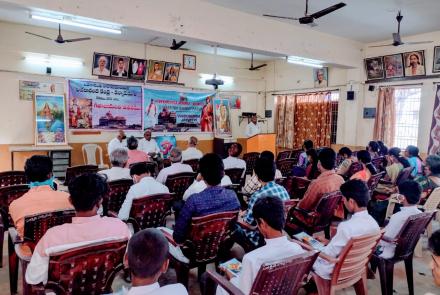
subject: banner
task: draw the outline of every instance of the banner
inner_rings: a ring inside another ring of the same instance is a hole
[[[34,101],[35,143],[37,145],[63,145],[67,144],[65,122],[65,100],[64,95],[40,94],[36,93]]]
[[[239,95],[227,93],[220,93],[220,98],[225,99],[229,99],[230,103],[230,108],[232,109],[236,109],[240,110],[241,108],[241,96]]]
[[[64,96],[64,84],[62,83],[41,82],[35,81],[31,81],[19,80],[19,96],[20,100],[27,100],[32,101],[35,93],[44,93],[60,95]]]
[[[111,84],[99,82],[82,80],[69,80],[69,127],[73,129],[114,129],[137,130],[142,130],[142,87],[138,86]]]
[[[431,125],[430,138],[428,150],[428,155],[436,154],[440,152],[440,85],[438,85],[437,88],[434,106],[433,113],[432,123]]]
[[[168,159],[171,149],[177,146],[177,142],[175,136],[156,136],[155,139],[159,147],[160,151],[162,154],[164,159]]]
[[[228,137],[232,136],[231,126],[230,119],[230,101],[229,99],[221,98],[217,98],[214,100],[215,116],[215,136],[220,137]]]
[[[144,110],[143,114],[144,118],[144,129],[150,128],[154,131],[189,132],[213,132],[213,110],[212,101],[215,94],[211,93],[184,92],[156,90],[144,88]]]

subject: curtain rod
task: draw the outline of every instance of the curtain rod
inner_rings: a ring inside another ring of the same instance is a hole
[[[334,88],[336,89],[328,89],[316,91],[304,92],[300,92],[282,93],[274,93],[270,94],[273,96],[284,95],[289,95],[306,94],[316,93],[325,92],[332,92],[341,90],[338,88]]]
[[[379,88],[392,87],[407,86],[421,86],[425,84],[422,83],[414,83],[410,84],[399,84],[383,85],[379,86]]]

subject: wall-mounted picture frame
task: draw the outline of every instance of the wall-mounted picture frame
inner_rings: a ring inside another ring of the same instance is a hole
[[[403,59],[402,54],[395,54],[391,55],[387,55],[383,57],[385,73],[385,78],[394,78],[403,77],[404,75]]]
[[[34,97],[34,119],[35,141],[35,145],[67,145],[66,126],[66,114],[65,95],[59,95],[40,93],[36,93]]]
[[[123,78],[127,79],[128,78],[128,74],[130,57],[126,56],[122,56],[114,55],[112,57],[112,61],[111,76],[114,77]]]
[[[97,76],[104,76],[109,77],[111,73],[110,71],[112,59],[112,55],[103,53],[95,52],[94,51],[92,70],[92,75]]]
[[[440,72],[440,46],[436,46],[434,47],[433,60],[433,67],[432,71],[433,73],[437,73]]]
[[[196,70],[196,56],[194,55],[187,54],[183,54],[183,59],[182,63],[183,65],[183,69],[190,70]]]
[[[130,79],[139,80],[145,80],[145,76],[147,71],[148,65],[148,60],[144,59],[132,58],[130,58],[129,71],[129,77]]]
[[[148,70],[147,81],[153,81],[162,82],[163,80],[165,64],[166,63],[165,61],[149,60],[148,66]]]
[[[405,77],[418,76],[422,76],[426,75],[425,61],[424,54],[424,50],[419,50],[421,51],[415,51],[403,53],[404,66],[405,70],[404,69]]]
[[[315,88],[319,88],[328,87],[328,67],[323,67],[325,68],[314,68],[313,71],[314,86]]]
[[[384,69],[383,58],[381,57],[373,57],[371,58],[366,58],[365,61],[365,71],[366,69],[367,80],[370,80],[383,79],[385,75],[384,74]]]
[[[165,82],[178,83],[178,79],[179,77],[181,64],[179,63],[170,63],[168,62],[165,64],[164,77],[163,81]]]

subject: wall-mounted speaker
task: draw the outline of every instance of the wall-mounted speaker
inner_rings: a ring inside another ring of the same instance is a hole
[[[46,67],[46,74],[51,74],[51,67]]]
[[[355,95],[354,91],[347,91],[347,100],[354,100],[354,93]]]
[[[368,87],[368,91],[374,91],[375,90],[375,86],[373,85],[369,85]]]
[[[272,110],[265,110],[265,118],[271,118],[272,116]]]
[[[376,114],[376,108],[364,108],[363,111],[363,118],[368,119],[375,118]]]

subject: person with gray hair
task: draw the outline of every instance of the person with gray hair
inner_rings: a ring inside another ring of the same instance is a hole
[[[99,173],[107,176],[107,181],[111,181],[123,179],[131,179],[130,172],[131,171],[127,168],[123,168],[125,167],[128,160],[128,155],[127,150],[122,148],[118,148],[113,151],[110,155],[110,159],[112,167],[112,168],[100,171],[99,172]]]
[[[184,164],[181,163],[182,159],[182,153],[180,149],[176,147],[175,147],[170,150],[169,160],[170,158],[172,164],[168,167],[161,170],[158,175],[156,179],[159,183],[165,184],[167,179],[168,175],[172,175],[184,172],[193,172],[192,168],[190,165]]]
[[[184,161],[192,159],[200,159],[202,156],[203,158],[203,153],[198,149],[196,148],[198,141],[198,140],[195,136],[191,136],[188,141],[188,147],[186,150],[182,151],[182,160]]]

